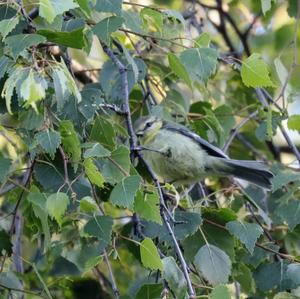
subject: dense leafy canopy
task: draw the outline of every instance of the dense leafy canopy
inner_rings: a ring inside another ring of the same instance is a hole
[[[204,0],[133,1],[111,0],[25,0],[21,1],[1,1],[0,8],[0,298],[120,298],[124,299],[191,298],[227,299],[234,298],[255,298],[300,299],[300,214],[299,172],[300,154],[298,149],[300,128],[299,89],[300,2],[296,0]],[[238,183],[226,178],[208,177],[191,188],[187,186],[176,189],[171,185],[161,185],[145,164],[136,148],[137,142],[132,130],[132,122],[142,115],[151,114],[183,124],[214,145],[221,148],[234,159],[263,160],[273,170],[272,190],[263,190],[253,185]]]

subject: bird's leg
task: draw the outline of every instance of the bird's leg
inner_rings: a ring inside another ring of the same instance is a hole
[[[178,205],[180,198],[178,193],[175,188],[171,185],[169,184],[165,184],[165,185],[162,189],[163,194],[166,204],[167,212],[170,219],[173,223],[174,225],[179,224],[183,224],[188,223],[185,221],[179,221],[175,220],[174,215],[175,215],[175,211]]]

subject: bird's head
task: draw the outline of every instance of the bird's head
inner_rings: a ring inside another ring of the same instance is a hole
[[[143,116],[136,120],[134,127],[135,133],[140,140],[144,140],[145,141],[153,138],[161,128],[163,124],[162,120],[154,116]]]

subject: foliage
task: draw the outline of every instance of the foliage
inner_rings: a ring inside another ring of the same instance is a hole
[[[300,125],[299,98],[299,0],[196,1],[178,0],[128,1],[116,0],[25,0],[21,1],[1,1],[0,10],[0,298],[110,298],[135,299],[174,298],[180,299],[195,298],[225,299],[236,298],[300,298],[300,212],[299,174],[291,168],[299,169],[300,155],[298,148]],[[236,183],[226,178],[207,177],[202,183],[175,189],[173,185],[162,186],[142,159],[131,125],[139,116],[151,114],[183,124],[209,142],[227,152],[233,159],[262,160],[273,170],[272,190],[263,190],[256,186]]]

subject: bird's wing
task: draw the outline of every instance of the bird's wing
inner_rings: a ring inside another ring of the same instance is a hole
[[[228,159],[229,158],[226,154],[222,152],[222,150],[212,145],[208,142],[200,137],[200,136],[189,130],[185,127],[177,124],[173,124],[170,122],[164,122],[163,124],[163,128],[168,130],[170,131],[177,132],[185,136],[190,138],[195,142],[199,144],[209,155],[217,157],[224,158]]]

